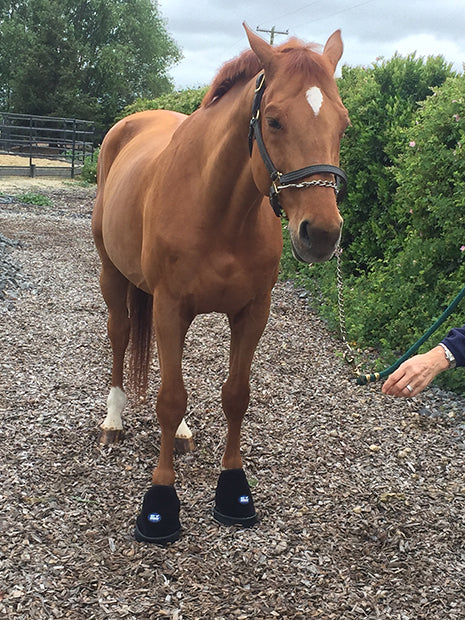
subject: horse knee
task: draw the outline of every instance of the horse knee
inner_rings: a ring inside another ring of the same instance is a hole
[[[222,392],[222,401],[223,409],[226,415],[231,414],[244,414],[248,407],[250,396],[250,387],[248,381],[241,383],[237,382],[235,383],[229,380],[223,385]]]

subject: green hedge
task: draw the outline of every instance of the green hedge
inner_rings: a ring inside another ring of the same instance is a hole
[[[99,149],[96,149],[91,156],[87,156],[84,161],[83,167],[81,173],[81,179],[89,183],[97,183],[97,164]]]
[[[189,89],[182,91],[175,92],[163,95],[153,100],[145,99],[139,99],[132,104],[124,108],[117,120],[136,112],[152,109],[165,109],[183,113],[188,115],[194,112],[200,105],[202,100],[208,89],[208,86],[196,89]]]

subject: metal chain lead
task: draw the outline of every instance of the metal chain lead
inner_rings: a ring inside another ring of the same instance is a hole
[[[338,188],[337,184],[331,181],[327,181],[319,179],[311,181],[306,181],[299,183],[290,183],[277,185],[276,188],[279,191],[283,189],[292,188],[300,189],[313,186],[328,187],[334,189],[336,192]]]
[[[337,286],[338,299],[339,321],[340,334],[343,342],[347,350],[344,354],[344,358],[349,364],[354,364],[355,360],[355,354],[348,341],[347,336],[345,317],[343,284],[341,260],[342,250],[341,246],[339,244],[335,252],[336,256],[336,264]]]

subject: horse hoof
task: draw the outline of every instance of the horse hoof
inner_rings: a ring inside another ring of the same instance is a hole
[[[134,532],[135,538],[138,542],[144,542],[163,545],[173,542],[179,539],[181,526],[179,521],[180,503],[175,490],[173,486],[157,485],[153,485],[146,493],[144,497],[141,512],[137,518]]]
[[[123,438],[123,433],[122,429],[107,429],[101,428],[101,431],[99,439],[99,443],[102,445],[107,445],[116,444],[121,442]]]
[[[187,454],[195,450],[195,444],[193,438],[175,437],[175,453],[179,455]]]
[[[175,436],[175,452],[178,454],[186,454],[193,451],[195,449],[195,445],[192,433],[184,419],[183,419],[177,429]]]
[[[215,506],[213,512],[214,519],[222,524],[229,525],[238,525],[244,527],[251,527],[259,520],[255,511],[252,495],[243,469],[223,470],[219,477],[215,497]]]

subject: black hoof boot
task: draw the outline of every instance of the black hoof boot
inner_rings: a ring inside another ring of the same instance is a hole
[[[258,520],[255,510],[251,492],[243,469],[234,469],[222,471],[218,481],[215,498],[216,502],[213,512],[214,519],[225,525],[238,525],[244,527],[252,527]]]
[[[146,493],[144,497],[141,512],[137,518],[134,535],[137,541],[164,545],[175,541],[179,539],[181,526],[179,521],[180,503],[175,490],[173,486],[157,485],[153,485]]]

